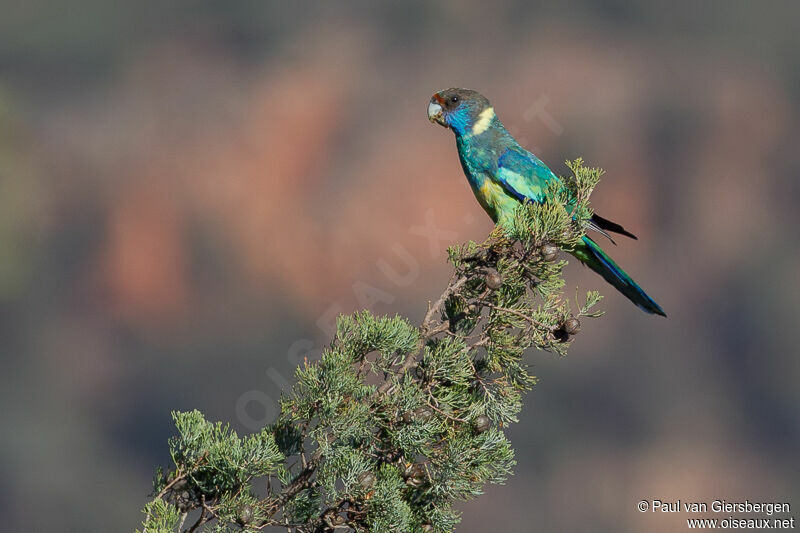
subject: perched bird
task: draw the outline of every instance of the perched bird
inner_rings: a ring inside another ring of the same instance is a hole
[[[477,200],[496,224],[514,216],[515,207],[521,202],[542,202],[548,193],[550,182],[560,182],[559,178],[537,157],[523,148],[508,132],[497,117],[489,101],[475,90],[453,88],[434,93],[428,105],[428,119],[454,131],[460,162]],[[583,236],[580,244],[570,253],[597,273],[645,312],[666,316],[661,307],[588,236]],[[594,214],[588,227],[610,238],[607,232],[613,232],[637,239],[620,225]]]

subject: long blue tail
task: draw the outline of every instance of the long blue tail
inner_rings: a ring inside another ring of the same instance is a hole
[[[653,299],[649,297],[639,285],[621,268],[593,241],[588,237],[584,235],[582,244],[573,251],[573,255],[602,277],[641,309],[648,313],[666,316],[665,312]]]

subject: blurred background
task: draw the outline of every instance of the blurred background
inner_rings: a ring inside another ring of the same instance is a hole
[[[535,351],[528,356],[542,382],[528,395],[521,422],[509,430],[519,458],[515,476],[467,506],[460,532],[682,531],[687,514],[662,516],[635,510],[640,499],[780,501],[800,509],[800,368],[796,330],[800,316],[800,245],[796,228],[800,198],[800,4],[714,1],[680,3],[604,1],[347,3],[38,1],[4,2],[0,19],[0,422],[0,520],[5,531],[131,531],[138,526],[156,465],[167,465],[172,410],[197,408],[246,432],[274,419],[276,402],[300,360],[317,357],[336,314],[366,307],[378,313],[403,313],[417,322],[450,277],[444,251],[448,243],[485,238],[492,225],[473,198],[457,160],[452,134],[428,123],[425,110],[432,92],[452,86],[474,87],[488,96],[509,130],[560,174],[565,159],[579,157],[608,171],[592,199],[597,211],[636,232],[639,242],[622,239],[610,252],[668,311],[668,320],[644,315],[587,270],[570,264],[567,290],[600,289],[607,316],[586,322],[567,359]]]

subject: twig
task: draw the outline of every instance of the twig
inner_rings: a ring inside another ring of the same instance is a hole
[[[178,476],[176,471],[176,477],[163,488],[154,498],[153,500],[163,498],[172,487],[177,483],[182,480],[186,479],[187,474],[182,474]]]
[[[527,315],[516,310],[500,306],[495,305],[488,302],[484,304],[492,309],[500,311],[509,313],[519,317],[535,325],[547,329],[550,333],[558,329],[558,327],[545,324]]]
[[[395,375],[400,376],[404,374],[412,367],[425,344],[432,337],[446,330],[450,325],[446,322],[440,323],[434,327],[436,313],[440,312],[445,303],[448,298],[465,284],[468,278],[463,276],[457,278],[454,276],[451,280],[446,289],[433,305],[430,305],[423,319],[421,327],[421,335],[417,347],[406,355],[404,360]],[[393,385],[393,381],[387,379],[378,389],[378,393],[386,393]]]
[[[445,417],[454,421],[465,423],[467,422],[467,420],[459,418],[449,414],[433,405],[430,401],[426,401],[426,404],[434,410],[439,413]]]

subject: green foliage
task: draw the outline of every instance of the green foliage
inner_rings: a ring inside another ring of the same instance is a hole
[[[181,485],[187,490],[210,497],[221,496],[229,492],[239,490],[254,477],[262,476],[274,472],[284,459],[275,442],[274,434],[267,429],[241,439],[226,426],[219,423],[213,424],[207,421],[199,411],[172,414],[179,434],[170,441],[170,452],[177,471],[185,475],[187,483]],[[156,489],[165,487],[168,481],[165,477],[157,482]]]
[[[455,274],[440,298],[432,304],[419,328],[400,317],[377,317],[365,311],[339,318],[335,337],[318,362],[307,362],[296,371],[296,383],[281,400],[281,413],[276,423],[248,437],[239,437],[225,425],[208,423],[198,411],[174,414],[178,435],[169,442],[174,467],[156,476],[156,497],[146,508],[146,531],[255,530],[277,525],[300,532],[332,531],[335,527],[360,532],[452,531],[460,517],[451,505],[481,495],[487,483],[501,483],[511,474],[515,456],[503,430],[518,419],[523,396],[536,382],[522,356],[531,346],[563,356],[577,330],[577,316],[597,316],[593,309],[601,297],[592,291],[575,310],[563,294],[562,261],[556,259],[557,248],[566,250],[578,243],[591,212],[587,199],[601,172],[585,168],[579,160],[569,164],[574,174],[552,191],[553,201],[521,205],[510,224],[498,227],[484,244],[471,243],[448,250]]]
[[[407,500],[405,492],[407,487],[406,483],[396,466],[384,463],[377,472],[377,480],[368,500],[368,508],[365,518],[365,528],[356,531],[403,533],[417,530],[418,520],[414,517],[411,506]]]
[[[144,528],[141,533],[171,533],[177,530],[180,520],[180,513],[176,506],[171,505],[161,498],[157,498],[146,504],[144,508],[145,518],[143,525]],[[137,528],[136,533],[140,533]]]
[[[336,344],[342,348],[355,362],[371,352],[377,352],[380,357],[376,363],[380,369],[391,367],[399,357],[415,348],[419,341],[419,333],[407,320],[401,317],[376,317],[365,311],[339,317],[337,323]]]

